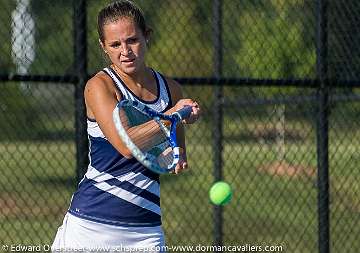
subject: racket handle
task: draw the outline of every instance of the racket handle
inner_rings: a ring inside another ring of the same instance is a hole
[[[188,118],[191,114],[192,110],[192,106],[187,106],[183,107],[183,108],[179,110],[174,113],[176,115],[180,118],[180,120]]]

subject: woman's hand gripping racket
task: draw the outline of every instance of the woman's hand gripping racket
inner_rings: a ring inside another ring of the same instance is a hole
[[[121,139],[131,153],[138,161],[151,170],[159,174],[168,173],[174,170],[180,159],[181,148],[177,145],[176,126],[191,115],[192,110],[192,106],[187,106],[169,115],[160,113],[141,103],[140,102],[124,99],[118,103],[113,112],[113,119],[118,133]]]

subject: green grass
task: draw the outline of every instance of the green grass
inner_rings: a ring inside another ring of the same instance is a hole
[[[223,157],[224,161],[223,176],[232,185],[234,193],[232,201],[224,209],[224,224],[223,229],[224,243],[228,245],[282,245],[286,252],[316,252],[318,247],[318,224],[316,174],[312,177],[304,175],[296,176],[277,175],[273,173],[269,173],[259,168],[272,164],[278,160],[277,146],[274,140],[253,129],[261,129],[262,122],[254,119],[245,123],[236,120],[228,121],[224,128],[225,141]],[[2,244],[50,244],[69,204],[70,198],[75,188],[75,147],[73,142],[49,142],[0,142],[0,225],[0,236]],[[213,208],[208,198],[208,191],[213,182],[213,153],[211,147],[212,139],[208,121],[204,120],[196,126],[192,126],[187,129],[187,143],[191,170],[179,176],[171,175],[161,176],[163,221],[167,243],[173,245],[211,245],[213,241]],[[360,140],[360,130],[353,128],[349,137],[349,130],[331,129],[330,135],[331,199],[331,246],[335,251],[348,248],[360,248],[360,244],[354,235],[360,234],[360,221],[356,218],[360,211],[360,203],[358,199],[360,192],[358,166],[360,158],[359,146],[356,140]],[[315,129],[310,123],[302,122],[303,138],[286,140],[286,153],[282,160],[288,165],[316,168],[316,154]],[[297,129],[298,120],[287,123],[287,129]],[[203,138],[204,133],[208,138]]]
[[[75,188],[75,156],[74,143],[70,142],[19,142],[11,143],[5,142],[0,144],[0,169],[2,176],[0,179],[0,222],[1,226],[0,233],[1,242],[5,244],[16,244],[23,243],[34,244],[38,243],[49,244],[52,240],[64,214],[68,206],[71,195]]]

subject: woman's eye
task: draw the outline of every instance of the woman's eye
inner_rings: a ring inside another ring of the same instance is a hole
[[[111,45],[111,47],[116,48],[118,48],[120,45],[120,43],[115,43]]]
[[[132,44],[137,42],[137,38],[132,38],[128,40],[128,43]]]

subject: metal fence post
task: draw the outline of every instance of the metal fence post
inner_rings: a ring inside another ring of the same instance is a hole
[[[86,0],[73,0],[74,16],[74,58],[75,68],[78,79],[75,88],[75,103],[76,107],[75,112],[76,144],[76,170],[77,182],[79,182],[83,176],[88,162],[88,155],[87,157],[88,149],[86,121],[86,111],[83,92],[88,76],[87,69],[87,43]]]
[[[222,126],[223,120],[223,110],[222,106],[223,94],[223,88],[221,83],[217,81],[214,91],[214,113],[213,117],[214,121],[214,126],[213,130],[214,138],[213,146],[214,156],[214,180],[218,181],[222,179],[222,156],[223,144],[222,146],[223,132]],[[214,54],[214,77],[218,79],[222,78],[222,8],[222,0],[213,0],[213,32]],[[223,240],[222,236],[223,234],[223,211],[221,206],[214,206],[214,245],[223,245]]]
[[[317,150],[318,172],[318,224],[319,242],[318,240],[319,253],[329,253],[330,249],[329,245],[330,241],[329,224],[329,168],[328,145],[328,119],[328,90],[327,65],[327,15],[326,17],[327,4],[327,0],[318,0],[317,17],[317,74],[320,81],[320,86],[318,90],[318,106],[317,129]]]

